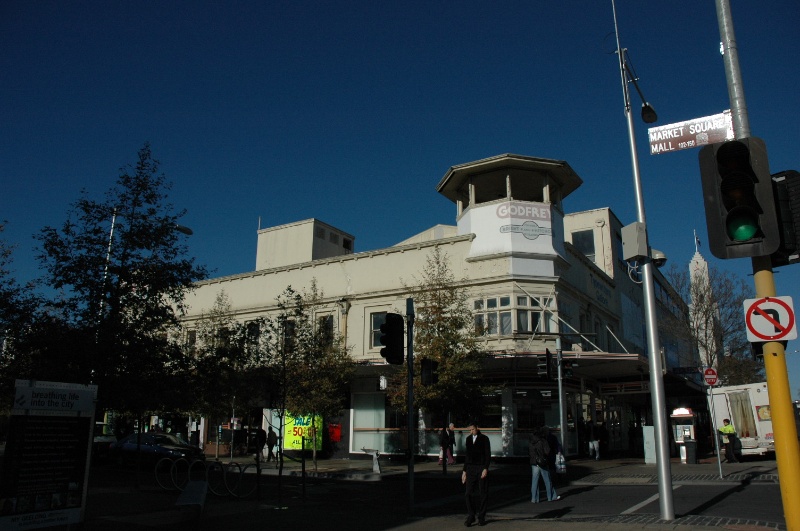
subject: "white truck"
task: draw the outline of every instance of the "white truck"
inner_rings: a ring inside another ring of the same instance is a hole
[[[742,448],[742,455],[765,455],[769,452],[775,452],[773,429],[769,401],[767,382],[710,388],[708,398],[710,402],[709,412],[713,415],[714,424],[713,429],[718,430],[723,424],[723,419],[730,419],[741,442]]]

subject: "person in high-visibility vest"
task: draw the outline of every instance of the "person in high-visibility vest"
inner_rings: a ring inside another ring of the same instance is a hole
[[[734,446],[736,439],[736,430],[728,418],[723,420],[723,426],[718,429],[723,443],[725,447],[725,452],[726,462],[739,462],[734,452]]]

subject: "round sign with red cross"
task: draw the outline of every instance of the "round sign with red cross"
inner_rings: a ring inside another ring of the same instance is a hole
[[[764,297],[766,298],[744,300],[744,305],[747,335],[749,342],[787,341],[797,338],[796,322],[791,297]]]
[[[717,371],[713,367],[709,367],[704,369],[704,374],[703,372],[704,379],[707,385],[713,386],[717,383],[718,379]]]

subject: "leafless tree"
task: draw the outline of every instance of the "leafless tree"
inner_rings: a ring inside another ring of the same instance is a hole
[[[743,301],[754,296],[752,287],[743,279],[730,272],[712,266],[706,271],[693,272],[688,269],[672,266],[666,273],[668,280],[688,306],[688,314],[679,318],[667,317],[668,321],[664,323],[671,333],[687,340],[697,349],[704,366],[718,368],[722,383],[727,385],[760,381],[763,377],[763,367],[753,359],[751,348],[746,336],[743,315]]]

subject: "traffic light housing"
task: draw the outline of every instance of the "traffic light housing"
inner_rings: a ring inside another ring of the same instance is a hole
[[[564,361],[563,364],[562,369],[563,367],[563,373],[562,373],[564,378],[572,378],[573,376],[573,365],[571,361]]]
[[[780,244],[780,233],[766,148],[762,138],[750,137],[707,145],[700,150],[699,161],[708,231],[708,240],[712,254],[718,258],[725,259],[761,256],[769,256],[777,250]]]
[[[546,350],[545,356],[537,356],[537,376],[541,378],[549,379],[550,375],[549,362],[548,351]]]
[[[389,364],[402,364],[404,361],[404,320],[401,315],[393,313],[387,313],[385,321],[380,327],[381,334],[379,341],[385,347],[380,350],[381,356],[385,358]]]
[[[774,196],[780,230],[780,245],[777,251],[771,255],[771,264],[773,268],[800,262],[800,173],[794,170],[788,170],[772,174]]]
[[[438,383],[438,367],[439,363],[427,358],[423,358],[421,361],[421,383],[426,386]]]
[[[552,355],[551,351],[548,350],[550,349],[546,349],[546,357],[545,355],[546,363],[546,376],[548,380],[552,380],[552,370],[553,366],[552,359]]]

